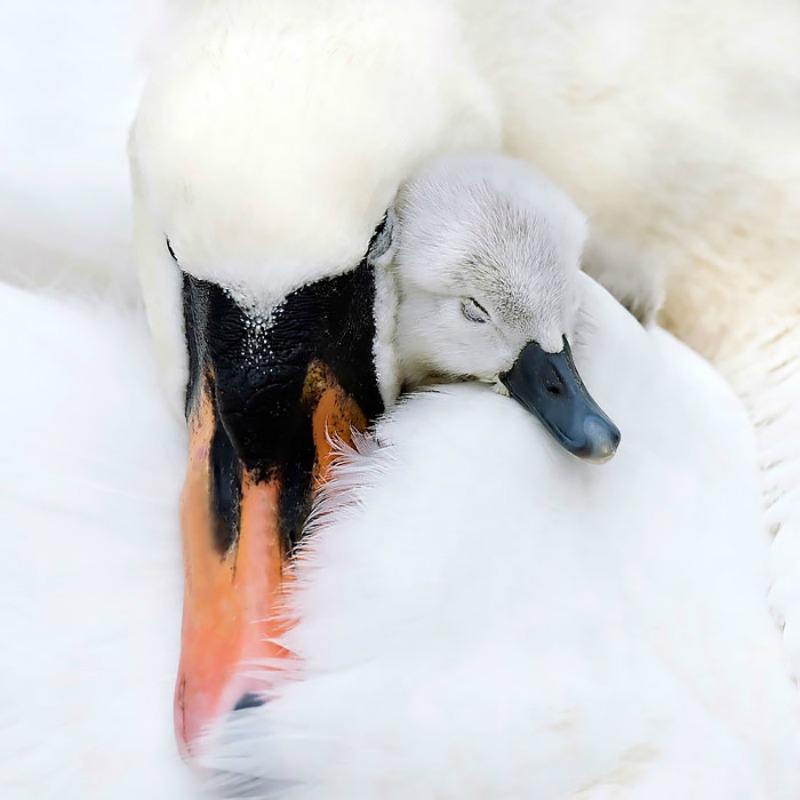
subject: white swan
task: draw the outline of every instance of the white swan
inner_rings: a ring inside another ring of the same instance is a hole
[[[482,387],[464,386],[412,397],[377,427],[382,449],[349,456],[330,484],[331,500],[299,567],[300,587],[292,608],[300,621],[285,642],[300,657],[299,680],[281,688],[271,702],[235,718],[203,762],[222,771],[221,784],[294,798],[545,798],[792,798],[799,791],[796,689],[786,676],[779,636],[764,606],[768,541],[761,535],[751,436],[738,401],[708,366],[660,331],[644,332],[601,291],[587,281],[585,299],[594,323],[575,356],[580,369],[625,434],[619,452],[605,468],[583,465],[566,455],[520,408]]]
[[[304,620],[288,643],[308,660],[303,682],[289,686],[265,707],[241,713],[234,741],[246,744],[246,754],[218,751],[212,765],[246,776],[290,783],[314,776],[318,787],[295,786],[288,796],[335,796],[379,786],[382,796],[419,796],[432,787],[459,797],[514,797],[524,783],[547,796],[666,798],[680,792],[747,800],[796,796],[792,688],[783,674],[778,637],[764,609],[767,541],[759,537],[751,436],[739,405],[708,367],[664,334],[645,332],[607,296],[587,284],[593,324],[575,358],[599,399],[624,429],[625,444],[610,465],[579,469],[514,402],[470,386],[414,398],[378,432],[388,449],[356,458],[338,486],[363,507],[328,521],[309,556],[311,572],[296,602]],[[16,458],[4,462],[0,520],[16,534],[2,563],[3,596],[27,600],[2,605],[13,672],[4,667],[1,787],[8,798],[195,798],[200,796],[173,750],[169,705],[177,647],[180,561],[175,538],[177,468],[182,458],[182,434],[159,400],[142,321],[86,303],[72,305],[2,287],[2,361],[16,372],[5,393],[4,439]],[[419,487],[437,487],[455,462],[453,506],[431,505]],[[686,480],[686,457],[697,471]]]
[[[259,685],[243,675],[247,661],[283,655],[274,644],[286,625],[276,617],[283,586],[290,578],[292,552],[301,536],[308,507],[331,462],[331,434],[350,440],[352,426],[362,428],[396,400],[401,390],[432,381],[483,381],[512,396],[539,418],[563,448],[582,458],[600,463],[612,458],[620,439],[619,430],[590,396],[575,367],[570,347],[580,305],[575,284],[586,231],[585,219],[567,198],[531,167],[505,157],[461,154],[437,160],[403,186],[362,263],[348,273],[304,285],[278,302],[245,285],[219,285],[183,272],[184,328],[189,365],[186,405],[191,440],[182,514],[186,582],[182,653],[176,691],[175,717],[179,742],[190,752],[203,728],[219,717],[257,702]],[[162,245],[179,268],[184,252],[166,237]]]
[[[497,155],[456,154],[433,161],[403,186],[387,215],[387,223],[367,258],[375,267],[376,298],[375,363],[383,400],[388,407],[395,402],[400,390],[440,382],[479,381],[513,397],[538,417],[565,450],[599,464],[613,457],[619,442],[619,431],[589,395],[574,365],[569,344],[578,327],[580,303],[575,285],[587,232],[586,220],[568,198],[528,164]]]
[[[131,136],[138,242],[150,317],[177,405],[189,373],[183,339],[176,322],[181,304],[181,276],[169,252],[197,279],[212,278],[268,310],[302,286],[317,286],[324,277],[347,272],[361,256],[400,180],[437,152],[473,146],[508,147],[528,157],[535,156],[536,138],[520,135],[530,120],[515,107],[530,65],[516,57],[519,46],[513,19],[531,20],[518,6],[508,5],[478,32],[474,15],[482,6],[437,4],[381,5],[381,13],[365,14],[362,2],[339,4],[312,3],[301,10],[287,3],[204,4],[186,18],[152,78]],[[251,442],[245,483],[258,484],[258,475],[286,473],[286,462],[301,443],[287,444],[282,454],[266,454],[251,424],[234,436],[233,449],[241,452],[243,438]],[[287,483],[243,502],[245,506],[279,504],[289,495],[304,500],[295,469]],[[213,703],[236,703],[226,687],[231,667],[221,685],[209,675],[201,680],[203,697],[225,697]],[[208,629],[221,631],[220,641],[239,636],[209,616],[189,639],[208,642]],[[297,508],[273,526],[290,539],[300,517]],[[314,462],[303,465],[306,475],[324,470],[324,442],[319,442]],[[269,403],[245,413],[241,394],[230,402],[250,419],[262,418]],[[241,380],[226,373],[213,389],[227,395]],[[201,424],[200,449],[211,444],[212,424]],[[364,125],[364,109],[375,107],[376,97],[389,99]],[[218,529],[213,519],[197,520],[196,530]],[[259,645],[241,642],[241,654],[255,655]],[[237,508],[225,506],[223,517],[234,520]],[[338,387],[328,387],[340,404],[341,375]],[[235,473],[219,464],[214,475]],[[499,33],[489,45],[484,30]],[[203,617],[196,609],[187,613],[188,620]],[[235,533],[219,539],[225,545],[237,537]],[[187,707],[179,691],[178,707]]]
[[[669,231],[667,231],[663,233],[664,239],[664,241],[667,241],[668,238],[672,236],[671,235]],[[725,162],[723,158],[723,162],[720,166],[721,171],[722,170],[725,169],[725,163],[731,163],[729,162]],[[747,369],[745,366],[743,369],[742,367],[740,374],[744,375],[747,370]],[[694,181],[693,180],[689,180],[688,182],[687,180],[688,185],[694,185]],[[577,188],[573,186],[571,187],[573,191],[577,191],[578,195],[579,194],[581,193],[576,189]],[[43,695],[42,698],[43,705],[47,705],[44,703],[44,699],[48,697],[47,695]],[[90,428],[89,430],[96,431],[94,430],[99,430],[99,428]],[[591,173],[591,169],[587,170],[587,175],[590,175]],[[621,213],[619,219],[623,219],[624,217],[623,213],[622,215]],[[790,297],[790,295],[787,291],[786,296],[786,297]],[[758,341],[758,337],[755,337],[754,341]],[[610,113],[609,116],[613,116],[613,113]],[[15,514],[18,510],[19,509],[15,509]],[[690,233],[691,231],[691,226],[689,229]],[[85,398],[82,402],[86,402]],[[772,207],[774,207],[774,204],[772,204]],[[52,314],[53,312],[51,311],[50,313]],[[767,204],[768,206],[771,204]],[[14,706],[15,708],[18,706]],[[23,771],[24,773],[24,769],[23,767]],[[96,774],[95,772],[95,776],[96,778]],[[690,225],[692,224],[690,223],[689,223]],[[85,795],[86,794],[82,795],[85,796]]]
[[[199,761],[218,770],[227,790],[305,797],[599,797],[620,783],[629,796],[791,797],[800,787],[796,691],[785,672],[779,638],[764,604],[766,539],[761,534],[752,447],[738,404],[710,370],[657,333],[646,334],[587,279],[578,284],[584,322],[569,322],[581,217],[532,170],[501,158],[454,156],[433,164],[400,192],[391,257],[397,287],[396,340],[382,343],[394,351],[404,379],[420,362],[430,372],[497,380],[495,337],[521,324],[525,334],[499,372],[504,374],[529,335],[556,348],[567,328],[581,340],[585,369],[625,421],[626,446],[610,467],[592,470],[561,454],[539,429],[485,392],[465,387],[410,398],[381,422],[376,435],[382,447],[346,459],[326,488],[328,499],[316,516],[318,532],[298,561],[291,616],[300,622],[281,641],[300,660],[288,662],[291,682],[275,688],[274,662],[265,675],[267,706],[227,714]],[[548,429],[550,406],[534,406]],[[726,627],[733,606],[739,608],[735,630]],[[465,286],[481,300],[465,301]]]
[[[596,231],[630,245],[670,277],[664,319],[678,334],[715,363],[733,383],[756,424],[769,526],[777,533],[775,601],[785,618],[787,645],[799,653],[800,629],[789,612],[800,605],[793,565],[797,562],[800,456],[797,449],[799,310],[797,212],[798,116],[790,99],[800,81],[800,63],[794,43],[800,35],[800,14],[795,4],[778,1],[765,10],[746,0],[697,2],[685,9],[663,0],[635,5],[619,0],[597,6],[582,0],[559,4],[513,0],[380,4],[365,12],[362,2],[297,4],[277,1],[192,4],[158,67],[138,125],[158,146],[141,155],[146,185],[147,158],[156,159],[155,173],[171,176],[173,186],[155,210],[160,231],[183,203],[190,202],[191,247],[203,255],[194,266],[247,282],[266,265],[279,295],[292,283],[339,269],[358,258],[399,181],[436,153],[463,147],[499,147],[541,165],[590,214]],[[150,282],[159,303],[171,295],[177,309],[177,289],[169,283],[158,238],[151,243]],[[213,253],[197,231],[224,231],[240,244],[241,252]],[[162,354],[180,364],[180,344],[156,321]]]

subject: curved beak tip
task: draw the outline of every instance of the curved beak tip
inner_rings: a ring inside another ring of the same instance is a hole
[[[590,463],[601,464],[608,462],[615,454],[621,440],[621,435],[619,429],[610,420],[592,415],[586,418],[583,425],[584,433],[586,437],[586,447],[575,454]]]

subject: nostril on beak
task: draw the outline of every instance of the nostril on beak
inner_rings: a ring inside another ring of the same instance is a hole
[[[252,692],[247,692],[240,698],[234,707],[233,711],[237,711],[245,709],[259,707],[265,704],[265,700],[258,695]]]
[[[563,387],[561,382],[555,377],[550,377],[544,380],[544,385],[545,391],[552,397],[561,396]]]
[[[563,393],[564,387],[563,381],[556,371],[551,369],[549,373],[544,376],[542,381],[543,387],[548,395],[552,397],[558,397]]]

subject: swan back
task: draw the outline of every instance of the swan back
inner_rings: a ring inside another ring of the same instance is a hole
[[[160,397],[145,323],[138,312],[101,305],[89,299],[59,300],[0,285],[0,358],[9,377],[3,388],[3,457],[0,461],[0,522],[6,549],[0,564],[0,624],[6,637],[0,686],[0,797],[11,799],[58,797],[91,800],[196,800],[199,791],[175,749],[171,709],[180,620],[182,573],[180,543],[175,530],[185,445],[184,428],[169,416]]]

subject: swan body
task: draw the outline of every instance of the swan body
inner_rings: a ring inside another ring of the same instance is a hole
[[[377,426],[378,447],[345,453],[318,514],[317,529],[298,562],[298,587],[291,608],[300,621],[287,638],[300,660],[299,681],[290,680],[274,700],[241,720],[208,765],[289,789],[285,797],[602,798],[790,798],[798,792],[797,692],[786,676],[778,633],[764,605],[769,542],[761,530],[753,444],[744,413],[728,387],[701,360],[661,331],[644,332],[600,288],[586,280],[586,302],[594,324],[575,354],[579,367],[626,434],[619,453],[605,468],[581,465],[558,449],[536,422],[483,386],[462,386],[411,396]]]
[[[198,800],[199,790],[174,749],[171,708],[178,643],[182,573],[179,541],[175,530],[185,434],[164,405],[142,313],[89,298],[58,299],[0,284],[0,357],[11,379],[4,383],[0,504],[0,523],[7,551],[0,567],[1,625],[6,641],[0,674],[0,793],[4,800],[40,800],[48,796],[70,800]]]
[[[504,150],[532,161],[569,193],[590,218],[595,232],[641,255],[648,268],[666,274],[668,287],[661,322],[714,364],[734,386],[755,424],[764,498],[769,524],[776,538],[773,600],[783,624],[796,675],[800,677],[800,618],[796,618],[800,532],[800,296],[800,234],[796,221],[800,212],[800,108],[795,100],[800,84],[800,56],[794,44],[800,36],[800,11],[796,3],[702,0],[684,8],[664,0],[633,3],[622,0],[600,4],[576,0],[561,3],[503,0],[488,7],[480,0],[457,3],[483,75],[504,112]],[[634,270],[628,283],[637,292],[641,279]],[[610,279],[625,282],[624,270]]]
[[[667,300],[667,322],[724,368],[748,403],[752,418],[764,420],[758,435],[761,461],[772,465],[767,472],[767,496],[772,500],[769,521],[780,529],[774,553],[779,556],[772,570],[786,579],[775,585],[785,621],[785,642],[791,646],[798,633],[789,612],[800,606],[792,588],[793,492],[798,461],[790,433],[794,409],[786,409],[795,379],[794,308],[794,273],[791,266],[797,258],[796,240],[788,222],[791,218],[793,163],[790,149],[750,147],[724,116],[708,122],[722,107],[712,83],[697,85],[690,113],[681,117],[694,123],[682,136],[665,136],[658,154],[673,153],[676,162],[688,164],[680,173],[684,178],[677,188],[670,181],[675,171],[666,166],[664,174],[669,177],[644,191],[643,182],[619,192],[619,180],[630,164],[626,161],[630,140],[654,142],[659,116],[652,109],[658,98],[673,96],[676,103],[683,93],[673,79],[698,73],[673,69],[673,59],[665,58],[670,68],[650,73],[660,77],[662,91],[652,93],[651,99],[638,96],[626,105],[612,93],[593,106],[599,114],[584,128],[578,126],[568,89],[566,98],[546,82],[546,73],[526,63],[523,67],[502,66],[512,74],[543,75],[534,104],[526,96],[514,97],[513,105],[518,109],[529,107],[534,115],[549,97],[548,113],[539,115],[539,128],[519,116],[513,127],[506,126],[512,102],[498,99],[497,89],[505,80],[502,69],[491,76],[489,65],[513,63],[492,58],[502,52],[519,53],[519,47],[490,49],[479,44],[474,25],[468,37],[472,43],[465,50],[460,39],[447,34],[454,18],[451,11],[430,11],[434,4],[420,6],[420,15],[432,13],[443,27],[437,29],[435,20],[426,30],[431,33],[429,43],[436,43],[438,53],[451,52],[441,46],[443,39],[451,44],[455,59],[464,68],[449,70],[446,57],[433,63],[438,80],[431,80],[430,70],[414,85],[429,90],[427,112],[414,118],[424,120],[414,136],[401,141],[399,134],[391,142],[388,162],[398,165],[396,174],[373,184],[361,185],[352,197],[338,188],[354,186],[354,176],[370,176],[364,165],[379,163],[364,154],[381,141],[388,141],[390,123],[383,129],[384,115],[370,113],[366,121],[346,128],[358,146],[351,147],[327,127],[316,141],[331,145],[330,158],[321,163],[342,167],[338,173],[327,169],[314,176],[314,164],[297,174],[310,179],[324,177],[332,181],[328,190],[313,194],[302,201],[320,199],[320,215],[305,218],[324,224],[321,217],[329,213],[333,220],[341,209],[351,234],[340,237],[333,224],[324,237],[335,245],[329,252],[327,243],[314,242],[317,226],[304,224],[303,216],[269,217],[277,220],[268,243],[258,232],[254,219],[263,224],[260,205],[254,189],[241,195],[245,200],[239,202],[236,183],[253,189],[258,169],[253,170],[253,180],[242,174],[249,165],[258,165],[258,151],[265,149],[259,134],[268,133],[274,129],[262,118],[260,128],[243,114],[261,107],[247,99],[282,91],[284,99],[297,99],[303,91],[313,91],[314,81],[301,82],[301,90],[292,94],[262,76],[278,73],[269,69],[252,69],[257,48],[234,46],[255,44],[257,36],[248,39],[247,30],[256,31],[248,14],[280,14],[280,4],[206,3],[195,28],[190,21],[176,26],[184,44],[170,53],[167,47],[145,105],[153,112],[151,120],[142,122],[147,115],[141,116],[132,138],[136,187],[137,246],[140,247],[150,314],[173,397],[177,404],[187,381],[183,339],[175,319],[179,318],[179,275],[169,260],[163,237],[169,221],[181,218],[174,211],[185,206],[186,227],[179,226],[176,241],[185,252],[195,254],[194,269],[207,269],[206,276],[252,286],[272,297],[312,277],[345,268],[348,257],[361,252],[395,188],[394,182],[438,152],[438,149],[498,146],[513,141],[513,152],[525,156],[524,148],[519,143],[528,139],[535,144],[534,160],[566,186],[603,228],[636,245],[642,244],[650,258],[666,261],[680,280],[670,287],[673,301]],[[3,336],[4,363],[20,364],[26,368],[11,382],[12,390],[6,396],[17,410],[15,424],[8,426],[8,441],[19,444],[11,448],[26,466],[26,473],[4,461],[5,472],[9,479],[0,495],[3,529],[11,526],[30,535],[15,542],[14,557],[5,563],[7,574],[2,582],[15,596],[23,596],[33,587],[39,590],[32,596],[42,605],[26,617],[9,604],[3,604],[13,615],[7,623],[20,631],[14,657],[16,671],[7,673],[14,679],[4,686],[4,708],[9,709],[4,723],[3,754],[13,754],[13,759],[4,757],[3,796],[27,798],[47,795],[89,797],[157,796],[162,788],[166,797],[192,796],[194,791],[175,759],[170,758],[166,718],[159,715],[168,703],[175,652],[172,640],[166,642],[167,626],[174,632],[177,626],[177,587],[173,582],[178,569],[173,541],[169,532],[163,559],[151,546],[140,552],[142,570],[135,581],[129,558],[120,563],[112,554],[108,538],[100,535],[100,524],[121,532],[121,516],[109,513],[102,503],[98,507],[98,487],[111,490],[117,498],[129,491],[132,476],[144,495],[159,497],[157,514],[154,504],[152,531],[158,528],[157,515],[165,531],[175,529],[177,485],[175,479],[181,433],[151,404],[142,412],[140,406],[128,402],[137,388],[142,388],[142,396],[152,397],[152,373],[141,348],[140,330],[120,326],[108,314],[63,308],[47,298],[10,294],[3,286],[3,321],[13,320],[13,327]],[[561,786],[580,784],[573,796],[598,797],[638,790],[644,798],[670,791],[681,782],[691,787],[691,770],[699,768],[696,756],[702,745],[691,748],[686,732],[694,732],[696,726],[709,733],[715,743],[715,748],[703,746],[705,783],[701,787],[709,797],[720,785],[728,791],[723,797],[791,797],[796,795],[789,754],[792,750],[792,722],[783,715],[791,713],[792,701],[756,594],[762,595],[766,588],[761,571],[768,545],[733,523],[754,518],[752,491],[726,492],[749,469],[748,445],[731,451],[725,450],[729,440],[743,443],[749,434],[739,410],[728,418],[731,428],[715,428],[714,416],[707,413],[704,422],[711,425],[704,433],[707,443],[712,429],[720,434],[720,448],[728,454],[715,474],[719,478],[730,471],[732,476],[725,488],[723,510],[735,499],[740,515],[731,514],[733,528],[726,529],[723,542],[738,541],[742,546],[726,551],[727,557],[720,566],[720,539],[680,538],[668,554],[677,560],[662,562],[660,559],[646,560],[656,574],[663,563],[675,565],[673,575],[688,564],[699,601],[677,618],[686,623],[682,628],[668,626],[674,617],[665,608],[671,603],[680,612],[680,598],[655,591],[649,598],[645,611],[654,613],[647,619],[670,631],[670,636],[685,636],[681,641],[691,642],[681,653],[685,656],[692,652],[691,647],[709,641],[709,649],[731,657],[731,663],[739,663],[744,651],[764,656],[760,662],[732,669],[729,695],[724,681],[712,686],[706,664],[700,669],[699,660],[681,673],[690,676],[684,688],[690,687],[697,704],[673,684],[669,697],[676,702],[654,713],[633,718],[630,729],[615,732],[595,762],[600,766],[591,776],[566,775],[566,768],[550,777]],[[700,67],[708,67],[714,75],[737,74],[737,64],[748,64],[746,31],[753,31],[752,42],[771,41],[773,54],[761,53],[771,64],[781,62],[777,72],[794,81],[794,46],[789,44],[796,11],[788,6],[774,5],[774,14],[765,24],[781,30],[775,37],[764,37],[764,29],[750,24],[749,11],[736,4],[735,12],[722,19],[722,6],[711,2],[695,5],[684,17],[676,17],[671,31],[692,31],[704,20],[714,20],[722,26],[726,37],[732,32],[741,37],[740,60],[731,56],[730,47],[721,51],[724,54],[717,61],[710,51],[708,57],[699,58]],[[99,564],[83,549],[64,553],[64,557],[47,561],[49,576],[81,588],[80,597],[87,601],[86,608],[70,607],[62,599],[71,593],[43,590],[32,567],[37,563],[28,550],[63,553],[66,531],[70,527],[76,536],[87,536],[86,509],[97,516],[97,545],[108,556],[102,566],[109,576],[108,585],[129,591],[89,593],[97,578]],[[253,712],[255,735],[266,738],[265,730],[274,730],[275,751],[291,755],[281,729],[266,726],[261,715],[270,715],[268,722],[288,719],[292,693],[298,698],[293,725],[316,724],[325,708],[311,709],[310,693],[314,688],[325,690],[324,681],[291,684],[284,695],[266,708]],[[748,125],[775,124],[772,140],[787,144],[788,138],[781,131],[792,130],[792,113],[776,114],[776,108],[792,108],[780,102],[781,87],[788,83],[774,82],[772,73],[745,95],[747,102],[736,107],[763,110],[764,113],[746,113]],[[631,341],[660,342],[659,357],[681,365],[676,371],[698,376],[711,403],[726,405],[730,399],[710,371],[662,334],[631,334]],[[71,488],[50,505],[20,499],[30,497],[29,482],[19,478],[41,474],[41,460],[23,461],[30,445],[42,431],[42,448],[49,455],[59,443],[64,445],[63,458],[55,459],[49,477],[53,480],[46,489],[50,498],[54,486],[61,484]],[[406,123],[402,109],[420,114],[419,97],[409,95],[402,103],[398,101],[406,85],[392,85],[391,93],[382,91],[387,85],[378,79],[356,94],[364,101],[352,109],[354,117],[372,109],[376,98],[387,97],[399,108],[398,119]],[[306,774],[315,774],[337,786],[364,786],[370,777],[335,772],[323,748],[322,756],[314,765],[308,760],[309,751],[295,750],[296,763]],[[748,706],[747,700],[730,705],[724,699],[748,697],[744,682],[737,692],[734,675],[747,674],[752,685],[763,687],[771,724],[738,725],[741,720],[756,720],[748,715],[759,703]],[[571,61],[588,67],[575,72],[573,86],[595,87],[591,75],[602,74],[597,65],[615,65],[607,56],[617,50],[612,30],[594,39],[608,49],[597,52],[597,58]],[[320,675],[340,666],[343,659],[334,650],[313,652],[311,632],[300,627],[292,645],[313,663]],[[58,416],[67,410],[67,405],[43,408],[41,414],[33,415],[31,397],[47,399],[54,374],[63,376],[63,385],[72,387],[69,416]],[[555,30],[581,29],[583,18],[594,33],[597,25],[579,13],[581,5],[571,6],[572,11],[559,17],[555,9],[528,5],[537,18],[558,21]],[[601,721],[585,729],[591,732],[591,745],[598,747],[608,735],[608,719],[625,703],[610,704],[610,695],[594,696],[598,703],[609,702],[593,719]],[[285,767],[279,769],[266,757],[257,765],[238,766],[245,775],[254,776],[256,780],[282,778],[297,782],[298,775]],[[521,415],[511,402],[482,392],[472,397],[472,389],[454,390],[460,403],[467,402],[467,409],[490,408],[487,404],[504,402],[514,420]],[[429,423],[434,419],[435,402],[444,402],[443,424],[453,412],[445,396],[417,398],[397,414],[407,411],[410,420],[415,406]],[[124,485],[114,485],[108,463],[119,464],[118,452],[122,449],[132,454],[132,460],[148,466],[134,474],[126,473]],[[601,653],[604,664],[619,665],[620,650],[614,650],[613,642],[602,641],[592,653],[579,652],[574,662],[578,673],[582,664],[586,675],[589,657]],[[279,276],[274,283],[253,279],[253,254],[266,252],[263,246],[274,247],[269,275]],[[69,345],[105,340],[121,357],[116,363],[112,354],[100,348],[98,358],[89,363]],[[119,637],[119,620],[141,614],[141,647],[131,647],[129,640]],[[89,621],[97,626],[79,646],[81,656],[90,662],[86,668],[79,668],[77,674],[63,669],[78,651],[72,631],[88,630]],[[237,78],[232,82],[214,83],[214,69],[208,67],[216,56],[222,54],[221,68],[227,55],[241,56],[240,68],[221,69],[220,73]],[[105,379],[96,366],[110,357],[110,364],[125,364],[125,374],[141,380],[130,384],[131,393],[121,393],[119,387],[127,385],[120,373]],[[119,719],[125,719],[128,738],[108,736],[114,728],[107,711],[110,703],[105,702],[107,696],[120,703]],[[166,120],[167,131],[157,131],[150,141],[167,143],[162,152],[159,145],[139,152],[137,136],[148,124],[158,128]],[[670,682],[644,645],[639,663],[653,668],[647,672],[657,686],[667,686]],[[634,76],[644,74],[636,65],[652,63],[652,47],[631,54],[623,66]],[[715,701],[711,706],[716,710],[725,706],[727,717],[737,723],[728,728],[703,716],[706,698]],[[709,219],[722,219],[717,234],[706,241],[705,234],[712,224],[701,226],[702,213],[680,213],[681,208],[708,209]],[[319,78],[317,54],[342,53],[333,39],[330,51],[317,49],[308,57],[299,57],[297,64],[312,65],[311,74]],[[286,126],[287,149],[297,155],[306,152],[298,143],[302,125]],[[616,149],[583,150],[587,142],[597,139],[596,130],[613,137]],[[349,5],[343,18],[351,20],[353,32],[364,31],[371,21],[359,16],[356,4]],[[142,429],[164,431],[158,441],[137,432],[136,438],[127,434],[134,429],[119,422],[141,419]],[[670,716],[677,733],[670,739],[668,722],[657,736],[637,735],[656,726],[651,720]],[[142,546],[142,515],[132,524],[126,539],[130,547]],[[271,197],[278,206],[289,198],[299,203],[301,194],[283,197],[282,190],[292,191],[289,179],[276,181],[279,188]],[[627,548],[641,555],[635,548],[658,544],[644,538],[643,543],[627,538],[616,555],[625,563]],[[97,770],[97,753],[106,753],[113,743],[121,743],[110,766]],[[304,586],[297,603],[317,607],[316,604],[324,596],[322,581],[318,597]],[[98,702],[96,663],[104,665],[103,673],[112,683]],[[745,635],[764,646],[751,652],[733,642],[741,627]],[[713,599],[713,624],[700,629],[705,618],[692,612]],[[715,764],[735,765],[740,782],[728,784]],[[191,85],[193,75],[206,80],[209,91],[185,94],[187,80]],[[64,724],[57,728],[65,734],[57,739],[42,725],[42,719],[58,719]],[[19,688],[34,669],[38,693],[32,696]],[[719,593],[711,594],[701,578],[720,573]],[[662,755],[653,757],[646,743],[643,749],[626,749],[628,742],[652,742]],[[677,402],[664,411],[677,415],[701,414]],[[387,77],[369,61],[356,63],[362,73]],[[153,599],[153,613],[139,601],[135,608],[128,602],[115,603],[130,597]],[[92,488],[89,497],[76,493],[75,485],[81,475]],[[40,656],[48,647],[60,647],[65,657],[48,660]],[[412,39],[418,49],[421,41],[408,27],[403,41],[409,55]],[[54,642],[53,619],[63,619],[64,638]],[[181,114],[170,116],[173,99],[188,97]],[[100,454],[94,463],[74,461],[75,452]],[[720,315],[698,315],[696,309],[701,306],[705,311],[713,297]],[[543,445],[548,463],[558,463],[559,455],[548,449],[547,439],[535,444]],[[43,338],[42,331],[48,331],[54,319],[62,320],[62,328],[52,336]],[[222,146],[229,140],[239,152],[242,167]],[[143,694],[113,692],[113,687],[137,685]],[[742,211],[731,198],[760,198]],[[562,133],[543,147],[545,126]],[[327,542],[337,543],[323,534],[313,543],[324,555]],[[345,64],[334,82],[341,89],[349,79]],[[343,670],[341,684],[358,700],[354,686]],[[76,686],[83,690],[75,695],[78,708],[63,703]],[[735,592],[732,577],[739,570],[750,591],[742,591],[737,577]],[[627,107],[628,125],[620,126],[617,109]],[[764,240],[763,230],[777,231],[774,247]],[[575,142],[561,154],[556,152],[556,140]],[[589,97],[604,98],[603,87],[586,90]],[[236,230],[236,236],[216,238],[213,231]],[[216,115],[208,110],[225,103],[229,113]],[[367,716],[363,719],[363,731],[380,722]],[[392,35],[408,20],[392,19]],[[717,133],[713,148],[705,145],[709,131]],[[565,63],[549,54],[542,58],[559,67]],[[177,78],[171,85],[169,79],[156,86],[171,69]],[[720,531],[711,524],[702,529],[709,537]],[[126,758],[131,752],[142,754],[134,766]],[[381,482],[373,475],[368,491],[376,491]],[[383,608],[376,609],[376,617],[393,620]],[[165,441],[176,442],[168,457],[164,454]],[[558,720],[551,728],[572,726],[570,720]],[[236,245],[228,252],[215,249],[225,242]],[[471,62],[469,52],[481,53],[478,66]],[[202,136],[191,126],[199,120],[205,127]],[[59,427],[42,428],[42,419],[49,424],[64,419]],[[480,428],[484,411],[477,412],[473,422]],[[168,168],[173,155],[184,168]],[[154,575],[164,574],[157,586],[148,583]],[[94,390],[103,398],[102,404],[92,404]],[[528,429],[539,430],[527,416],[523,423]],[[607,76],[607,84],[613,84],[623,72]],[[720,322],[727,319],[737,319],[737,324],[729,328]],[[213,765],[234,773],[230,762]],[[151,477],[158,474],[166,477],[157,487]],[[59,682],[64,676],[75,676],[64,688]],[[662,433],[666,439],[671,429],[665,419]],[[437,102],[444,100],[444,111],[437,117]],[[357,138],[371,124],[373,135]],[[393,440],[388,421],[383,438]],[[509,79],[507,86],[532,88]],[[591,579],[599,582],[602,571],[592,571]],[[735,608],[747,623],[739,627],[739,615],[730,613]],[[54,259],[56,270],[63,268],[63,258]],[[75,421],[87,414],[82,431]],[[663,220],[663,225],[651,227],[652,218]],[[648,701],[656,702],[658,692],[647,694]],[[391,38],[386,30],[378,41],[387,42]],[[163,187],[157,182],[162,173],[168,177]],[[344,769],[358,767],[356,762],[345,762]],[[225,49],[225,38],[229,34],[233,45]],[[643,196],[653,201],[651,207],[641,203]],[[579,541],[576,535],[567,538],[567,545]],[[399,451],[396,448],[383,457],[391,459]],[[301,795],[314,789],[294,787]],[[696,43],[699,40],[693,34],[683,40]],[[19,330],[31,331],[29,337],[19,337]],[[268,166],[275,153],[263,155]],[[137,494],[136,507],[141,515],[141,498]],[[511,692],[520,682],[506,682]],[[641,135],[642,130],[651,130],[651,139]],[[278,166],[290,165],[291,159],[280,160]],[[712,163],[714,169],[704,170],[697,167]],[[654,11],[634,12],[647,18]],[[13,308],[25,309],[25,314],[13,314]],[[249,139],[243,132],[249,128],[254,133]],[[163,471],[153,467],[163,459]],[[723,619],[723,599],[729,612]],[[122,354],[135,356],[128,364]],[[602,401],[608,388],[597,393]],[[682,736],[686,743],[685,751],[680,750]],[[593,176],[609,177],[595,183]],[[601,186],[597,193],[591,191],[591,185]],[[648,625],[631,626],[639,632]],[[763,762],[771,760],[770,768],[762,768]],[[476,773],[487,761],[477,762]],[[650,767],[636,772],[645,761]],[[55,343],[63,344],[61,352],[55,350]],[[659,20],[658,14],[650,17],[653,24]],[[406,434],[395,438],[402,445]],[[748,739],[751,729],[760,734]],[[485,429],[476,442],[484,442]],[[695,691],[700,684],[709,692]],[[674,450],[657,450],[675,456]],[[66,438],[81,433],[80,440]],[[479,791],[477,782],[468,791]],[[675,105],[661,106],[675,112]],[[302,123],[302,116],[288,117]],[[148,171],[147,163],[152,159],[153,169]],[[326,253],[336,256],[324,262]],[[68,343],[63,331],[71,331]],[[310,695],[302,696],[306,684]],[[57,359],[48,358],[48,354],[59,354]],[[189,180],[196,174],[198,185]],[[328,572],[332,583],[335,569]],[[526,36],[521,25],[520,40]],[[639,106],[649,112],[638,114]],[[402,420],[396,430],[404,431]],[[686,728],[682,724],[692,720],[692,725]],[[573,138],[567,136],[570,131],[577,132]],[[304,243],[311,242],[308,254]],[[204,183],[206,175],[215,179]],[[350,96],[348,91],[341,92],[342,97]],[[457,418],[461,423],[468,422],[464,417]],[[109,648],[117,654],[112,660]],[[479,665],[482,653],[476,651]],[[648,29],[643,22],[638,30]],[[230,92],[231,85],[241,90]],[[437,131],[429,140],[428,132]],[[507,794],[515,789],[510,783]],[[228,167],[240,172],[228,173]],[[758,288],[758,300],[752,292]],[[295,41],[297,47],[302,48],[302,42]],[[167,617],[172,608],[172,622]]]
[[[224,771],[228,787],[246,777],[280,786],[285,797],[368,796],[377,785],[387,798],[438,789],[443,797],[671,797],[680,789],[723,799],[796,797],[795,692],[784,672],[779,637],[764,607],[769,539],[761,535],[752,436],[739,403],[709,367],[666,334],[642,329],[598,288],[588,284],[592,325],[575,349],[577,365],[627,437],[615,459],[604,467],[583,466],[559,449],[531,416],[487,388],[463,386],[412,396],[379,426],[380,449],[347,454],[299,569],[300,584],[292,605],[304,619],[286,643],[307,662],[297,682],[289,680],[268,705],[238,717],[236,735],[209,753],[207,766]],[[193,798],[201,796],[171,744],[170,701],[177,647],[181,572],[175,531],[178,466],[183,459],[184,433],[160,401],[142,319],[91,303],[59,301],[2,287],[3,363],[19,368],[4,401],[16,422],[3,430],[15,461],[4,463],[0,513],[4,530],[19,531],[3,564],[3,592],[26,603],[4,603],[4,629],[12,631],[10,670],[3,673],[2,791],[7,798]],[[450,474],[452,493],[441,493],[441,475]],[[52,385],[64,386],[53,406]]]

